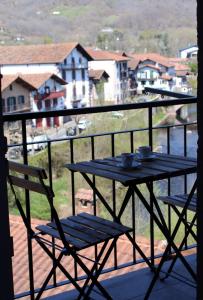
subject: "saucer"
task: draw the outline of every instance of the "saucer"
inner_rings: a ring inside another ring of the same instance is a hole
[[[137,168],[142,165],[140,164],[142,163],[135,161],[133,161],[132,166],[128,167],[125,167],[121,162],[116,164],[117,167],[124,169],[132,169]]]
[[[141,155],[143,154],[137,153],[135,157],[137,157],[135,158],[141,161],[150,161],[155,159],[156,158],[156,154],[152,153],[149,155],[145,156]]]

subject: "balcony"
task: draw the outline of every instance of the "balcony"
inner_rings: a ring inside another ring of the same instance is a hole
[[[76,63],[74,64],[70,63],[68,64],[63,64],[62,63],[61,68],[66,70],[81,69],[88,69],[88,67],[87,63]]]
[[[38,92],[38,94],[34,96],[34,100],[40,100],[53,99],[63,97],[65,97],[66,93],[66,90],[63,90],[59,91],[53,91],[48,93],[40,94]]]
[[[21,122],[22,142],[17,145],[9,145],[10,148],[18,146],[23,149],[21,160],[29,164],[37,164],[46,168],[49,176],[49,182],[55,191],[57,207],[62,215],[64,210],[69,214],[77,213],[77,203],[75,195],[79,187],[87,188],[85,184],[76,173],[64,170],[63,165],[67,163],[118,155],[121,152],[133,152],[142,144],[149,144],[154,150],[166,153],[180,154],[186,156],[196,156],[196,121],[192,122],[185,120],[182,124],[178,121],[171,124],[162,124],[157,121],[156,112],[160,112],[169,107],[175,111],[179,105],[196,105],[198,99],[192,96],[179,99],[169,99],[158,101],[108,106],[44,112],[20,114],[4,115],[4,122],[12,122],[17,121]],[[102,275],[107,285],[116,299],[143,299],[143,295],[152,273],[146,267],[138,252],[125,240],[121,240],[117,244]],[[19,217],[11,218],[11,231],[14,238],[14,253],[13,262],[15,299],[26,297],[33,300],[33,295],[38,289],[43,280],[44,275],[50,263],[46,264],[41,254],[38,261],[39,253],[36,245],[32,244]],[[27,125],[31,119],[64,116],[71,116],[76,119],[84,115],[92,120],[93,126],[97,121],[100,129],[95,133],[95,126],[90,127],[87,132],[71,137],[62,136],[57,138],[51,138],[45,142],[47,146],[41,153],[37,153],[36,158],[28,152],[26,139],[29,129]],[[151,219],[147,215],[139,200],[135,196],[130,203],[123,221],[125,224],[133,227],[133,237],[151,260],[155,262],[162,256],[164,241],[162,236]],[[191,295],[191,299],[194,299],[194,288],[184,284],[173,278],[168,278],[165,283],[158,282],[153,292],[152,299],[167,299],[167,293],[173,289],[175,299],[181,299],[182,295],[188,290],[187,295]],[[74,297],[74,291],[69,292],[68,296],[62,292],[72,289],[67,280],[57,272],[50,282],[45,297],[49,299],[57,300]],[[186,192],[190,187],[195,176],[184,176],[175,180],[165,180],[154,185],[157,194],[166,194],[181,188]],[[118,210],[123,189],[120,185],[113,182],[103,182],[95,177],[96,186],[103,186],[104,193],[114,211]],[[115,127],[120,130],[106,130],[105,124],[111,116],[111,111],[124,111],[125,118],[133,120],[129,127],[121,128],[123,119],[115,120]],[[35,225],[41,223],[39,213],[42,208],[30,207],[30,200],[25,195],[25,205],[27,213],[32,216],[32,221]],[[172,229],[174,216],[167,204],[164,208],[169,229]],[[78,281],[84,278],[77,265],[73,267],[68,260],[67,264]],[[189,238],[183,249],[187,255],[189,250],[195,253],[196,244]],[[94,213],[105,214],[105,210],[95,201]],[[178,97],[178,94],[162,91],[158,92],[171,97]],[[10,214],[16,213],[16,210],[10,199]],[[45,210],[43,217],[46,221],[49,217],[49,211]],[[182,265],[177,264],[178,271],[183,272]],[[155,298],[158,294],[163,292],[164,298]],[[187,258],[194,262],[194,257]],[[17,227],[21,226],[21,233]],[[134,287],[130,289],[128,284]],[[96,299],[100,299],[97,293]],[[140,119],[143,122],[137,123]],[[129,298],[124,298],[128,294]]]

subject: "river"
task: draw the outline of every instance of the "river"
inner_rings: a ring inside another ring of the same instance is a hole
[[[173,127],[170,131],[170,154],[184,155],[184,132],[183,128],[179,127]],[[187,144],[187,156],[196,158],[197,154],[197,130],[195,129],[191,129],[191,128],[187,130],[187,140],[186,138]],[[158,148],[160,152],[166,153],[167,151],[167,133],[165,129],[162,129],[155,135],[154,140],[155,144],[158,145]],[[184,192],[184,176],[179,177],[171,179],[171,193],[179,193]],[[188,192],[193,183],[196,176],[196,174],[192,174],[187,176],[187,180]],[[160,182],[162,184],[158,184],[159,190],[160,188],[160,193],[164,192],[164,194],[166,193],[167,189],[167,181],[165,180]]]

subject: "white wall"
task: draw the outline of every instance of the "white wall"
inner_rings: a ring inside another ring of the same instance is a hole
[[[178,51],[180,52],[180,57],[183,58],[187,58],[188,54],[193,53],[191,54],[196,54],[197,56],[198,48],[197,46],[194,46],[192,47]]]
[[[89,69],[98,70],[105,70],[109,76],[108,81],[109,82],[105,82],[104,87],[105,101],[112,101],[115,103],[117,103],[117,99],[120,100],[121,96],[120,88],[119,71],[115,61],[111,60],[104,60],[100,61],[90,61],[89,64]]]
[[[87,106],[89,106],[89,87],[88,66],[88,62],[87,58],[83,56],[81,52],[80,52],[76,49],[75,49],[71,52],[70,56],[69,54],[64,62],[64,63],[59,65],[60,71],[62,68],[65,70],[66,74],[64,79],[69,83],[66,87],[67,93],[67,99],[66,103],[67,107],[73,106],[72,105],[72,103],[74,99],[73,92],[73,87],[75,84],[76,90],[76,98],[77,100],[81,99],[82,103],[86,105]],[[72,58],[74,58],[75,62],[75,83],[72,77]],[[82,78],[82,69],[84,69],[85,74],[84,79],[83,81]],[[85,92],[83,95],[83,85],[85,88]],[[61,71],[61,75],[62,77],[62,73]]]
[[[1,69],[2,74],[15,74],[19,73],[24,74],[50,73],[53,73],[62,78],[62,68],[66,69],[66,79],[64,80],[68,82],[65,88],[66,88],[66,95],[65,104],[68,108],[72,107],[73,95],[73,90],[72,69],[71,65],[73,56],[75,60],[76,70],[76,83],[75,81],[76,87],[77,99],[81,99],[84,104],[88,106],[89,104],[89,87],[88,66],[88,62],[87,58],[82,55],[77,49],[73,49],[73,51],[68,55],[66,59],[66,63],[63,62],[59,64],[54,63],[52,64],[38,64],[18,65],[2,66]],[[82,82],[81,75],[81,68],[85,68],[85,80]],[[85,94],[84,96],[82,90],[83,84],[85,87]],[[79,57],[82,62],[79,62]]]

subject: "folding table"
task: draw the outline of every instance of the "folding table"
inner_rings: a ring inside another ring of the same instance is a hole
[[[121,223],[121,218],[130,199],[133,194],[136,193],[146,209],[161,231],[172,248],[190,273],[194,279],[196,279],[196,275],[188,263],[183,255],[182,255],[170,234],[165,220],[153,190],[152,182],[159,180],[195,173],[197,169],[197,163],[195,158],[190,158],[182,156],[159,153],[155,153],[155,159],[142,162],[141,166],[137,168],[125,169],[120,167],[121,160],[120,156],[81,162],[69,164],[66,164],[66,167],[73,172],[80,172],[81,174],[108,211],[115,221]],[[122,204],[120,210],[117,214],[113,211],[108,202],[102,195],[95,183],[91,175],[93,175],[120,182],[124,186],[128,188]],[[129,239],[148,265],[155,273],[154,279],[147,292],[145,299],[149,299],[148,298],[158,274],[149,259],[145,255],[133,239],[131,235],[127,234]],[[150,205],[138,186],[140,184],[145,184],[150,196],[153,205]]]

